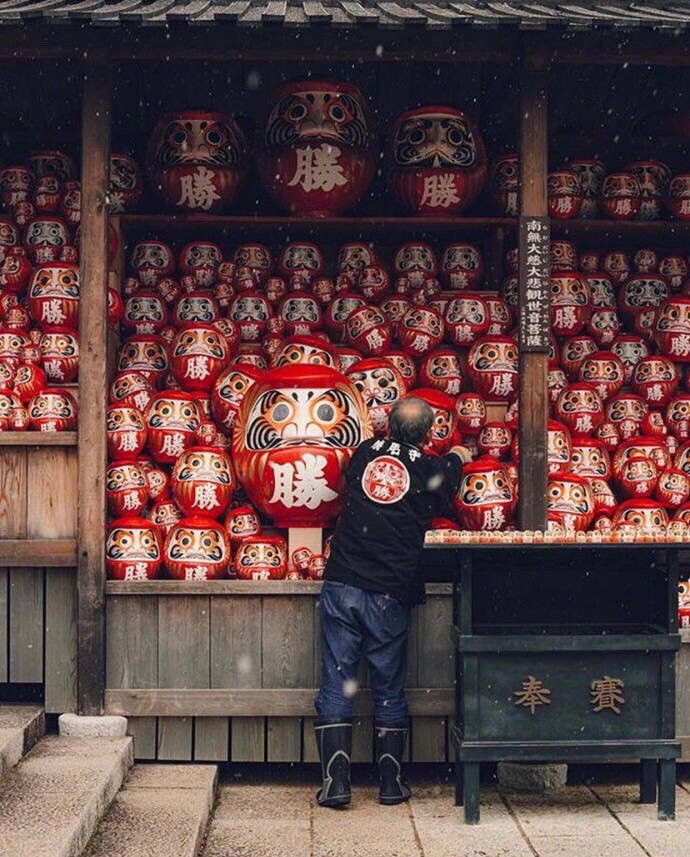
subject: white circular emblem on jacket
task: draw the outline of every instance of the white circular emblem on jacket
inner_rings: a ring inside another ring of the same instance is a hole
[[[366,496],[372,501],[383,504],[388,504],[396,502],[402,499],[410,488],[410,477],[407,469],[398,459],[384,454],[369,462],[365,469],[361,480],[362,488]]]

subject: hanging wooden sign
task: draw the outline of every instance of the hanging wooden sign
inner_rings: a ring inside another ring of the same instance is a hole
[[[521,352],[548,352],[550,345],[549,281],[550,269],[550,236],[549,219],[545,217],[520,217],[520,226],[519,257],[520,261],[519,292],[519,346]]]

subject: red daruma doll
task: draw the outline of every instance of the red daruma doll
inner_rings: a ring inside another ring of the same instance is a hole
[[[504,467],[493,456],[484,456],[464,466],[461,481],[454,502],[459,521],[464,528],[470,530],[503,530],[510,520],[516,500],[512,483]]]
[[[218,447],[194,446],[182,453],[175,463],[172,474],[172,488],[174,497],[181,509],[188,515],[206,515],[216,519],[224,512],[232,498],[236,485],[235,478],[229,456]]]
[[[303,80],[284,84],[273,95],[263,139],[263,148],[258,157],[258,168],[263,181],[276,203],[294,214],[321,217],[334,216],[350,208],[358,202],[374,176],[376,165],[376,149],[371,131],[369,115],[363,95],[357,87],[341,81]]]
[[[561,471],[550,475],[547,490],[547,507],[549,513],[558,513],[567,529],[586,530],[591,524],[595,511],[595,498],[587,479],[568,472]]]
[[[508,401],[515,396],[518,386],[518,345],[512,337],[482,337],[473,344],[468,354],[467,373],[476,391],[488,401]]]
[[[389,186],[402,208],[409,214],[440,216],[452,216],[460,213],[472,203],[484,186],[487,175],[487,159],[483,142],[476,127],[466,114],[454,108],[434,105],[407,111],[395,119],[388,141],[385,158],[385,170]]]
[[[245,396],[233,431],[233,460],[238,477],[251,501],[262,513],[272,518],[277,526],[322,526],[333,519],[340,509],[343,471],[358,444],[372,435],[364,402],[349,378],[328,367],[299,365],[270,370]]]
[[[238,543],[234,561],[234,568],[238,578],[248,580],[260,580],[281,579],[285,577],[288,568],[287,549],[284,538],[277,536],[257,535],[243,538]]]
[[[106,543],[106,567],[109,579],[139,581],[155,578],[160,570],[162,562],[162,551],[161,542],[156,527],[149,521],[137,516],[120,517],[111,524]]]
[[[221,524],[211,518],[202,516],[193,516],[182,519],[170,529],[164,546],[164,560],[166,569],[172,578],[191,581],[216,579],[226,577],[231,559],[231,551],[229,538]]]

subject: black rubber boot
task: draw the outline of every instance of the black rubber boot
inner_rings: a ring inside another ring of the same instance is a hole
[[[318,804],[323,807],[337,808],[347,806],[351,799],[350,769],[352,742],[352,720],[347,720],[316,721],[315,728],[316,739],[321,765],[323,783],[316,796]]]
[[[385,805],[395,805],[409,800],[412,794],[402,775],[402,761],[409,730],[407,726],[381,726],[377,725],[375,729],[375,739],[376,759],[379,767],[380,779],[379,802]]]

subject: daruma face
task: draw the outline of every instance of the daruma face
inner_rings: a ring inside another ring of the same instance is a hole
[[[166,539],[164,551],[165,567],[172,578],[185,580],[204,580],[225,577],[231,560],[231,551],[229,537],[221,525],[209,517],[195,516],[184,518],[172,527]]]
[[[549,512],[556,513],[562,516],[567,529],[586,530],[594,517],[595,503],[593,494],[586,480],[571,474],[561,472],[553,474],[550,477],[547,489],[547,507]]]
[[[500,530],[504,529],[512,514],[515,498],[512,482],[506,470],[492,456],[486,456],[465,466],[454,504],[459,520],[464,528],[474,530]]]
[[[482,337],[473,344],[469,351],[467,370],[476,391],[486,399],[491,400],[506,401],[512,398],[517,391],[518,377],[518,351],[516,341],[509,337]]]
[[[106,542],[106,565],[108,576],[113,579],[137,581],[155,578],[160,570],[162,562],[162,552],[160,539],[154,525],[147,520],[133,516],[120,518],[111,525]]]
[[[215,519],[225,512],[235,490],[236,482],[229,456],[223,450],[211,447],[192,447],[181,454],[175,463],[172,475],[172,488],[175,499],[182,510],[188,515],[203,514]]]
[[[475,125],[464,113],[448,107],[429,106],[405,112],[395,120],[388,142],[385,163],[389,186],[401,205],[410,213],[433,215],[460,213],[474,200],[486,181],[487,161],[483,142]]]
[[[458,429],[462,434],[473,435],[478,434],[481,429],[485,424],[487,419],[486,406],[484,399],[478,394],[474,393],[463,393],[456,399],[455,409]]]
[[[279,526],[315,526],[332,519],[339,509],[342,472],[357,445],[372,434],[364,403],[351,381],[331,368],[318,366],[287,366],[269,371],[249,392],[243,401],[233,434],[233,457],[238,477],[253,504]]]
[[[548,469],[549,473],[556,472],[567,469],[571,461],[572,455],[572,444],[570,432],[566,426],[554,420],[550,420],[548,424],[547,435],[547,453]]]
[[[388,427],[388,415],[394,403],[406,393],[404,380],[395,367],[383,359],[379,360],[373,360],[356,362],[347,372],[347,376],[361,397],[367,410],[374,434],[381,435],[386,434]]]
[[[657,501],[631,499],[619,505],[613,516],[613,526],[630,525],[646,530],[652,530],[658,527],[666,527],[668,523],[668,516],[664,508]]]
[[[259,536],[245,537],[239,541],[235,555],[234,568],[238,578],[252,580],[283,579],[287,572],[287,547],[283,538],[276,536]]]
[[[557,418],[569,428],[572,432],[580,434],[591,434],[604,419],[604,404],[599,394],[593,386],[584,382],[570,385],[562,391],[556,403],[555,410]]]

